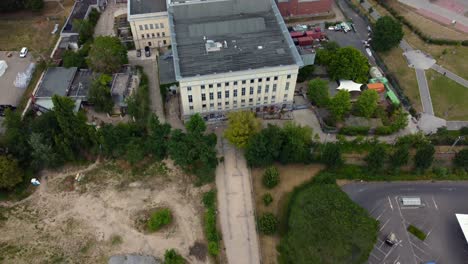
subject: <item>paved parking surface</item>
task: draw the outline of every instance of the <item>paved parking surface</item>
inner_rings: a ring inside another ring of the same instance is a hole
[[[418,264],[428,261],[435,261],[439,264],[461,264],[468,263],[468,246],[454,214],[457,213],[468,213],[468,205],[467,200],[468,182],[448,183],[408,183],[354,183],[343,186],[343,190],[356,202],[366,209],[375,218],[380,222],[380,229],[377,242],[368,260],[369,264],[385,263]],[[420,197],[423,205],[419,207],[402,206],[401,197],[411,197]],[[406,231],[407,226],[412,224],[427,234],[426,240],[422,241]],[[398,243],[392,247],[383,242],[391,231],[396,235]]]
[[[0,105],[11,105],[16,106],[20,101],[25,89],[21,89],[14,86],[14,82],[18,73],[26,71],[26,70],[29,65],[33,60],[32,55],[28,54],[26,58],[19,58],[19,52],[13,52],[13,55],[11,57],[7,57],[5,51],[0,51],[0,60],[5,60],[8,66],[7,70],[0,78]]]

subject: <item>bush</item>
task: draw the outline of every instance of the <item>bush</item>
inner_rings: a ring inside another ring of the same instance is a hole
[[[211,241],[208,244],[208,250],[209,254],[213,256],[217,256],[219,253],[219,247],[217,242]]]
[[[429,144],[425,144],[423,145],[418,147],[416,153],[414,157],[415,167],[418,169],[423,170],[423,171],[427,169],[431,166],[434,159],[434,157],[435,149],[433,145]]]
[[[393,131],[391,127],[389,126],[381,126],[376,128],[374,133],[377,135],[389,135],[393,133]]]
[[[203,203],[206,208],[215,208],[216,206],[216,192],[215,190],[211,190],[205,193],[204,194],[202,200]]]
[[[426,234],[424,232],[412,225],[409,225],[407,229],[408,233],[409,232],[418,238],[423,241],[426,239]]]
[[[205,215],[204,224],[205,222],[205,231],[207,238],[208,241],[218,241],[219,236],[216,227],[216,215],[215,210],[214,208],[210,208],[206,210]]]
[[[260,217],[259,217],[257,221],[258,227],[260,232],[266,235],[270,235],[274,234],[277,230],[278,222],[276,216],[271,213],[265,213]]]
[[[168,251],[167,249],[164,255],[164,264],[182,264],[186,263],[185,259],[173,249],[169,249]]]
[[[455,166],[468,170],[468,149],[463,149],[456,154],[453,161]]]
[[[11,189],[23,181],[23,172],[19,165],[17,161],[8,157],[4,156],[0,156],[0,189]]]
[[[300,69],[299,70],[297,78],[297,82],[303,82],[310,78],[312,75],[315,69],[315,67],[314,65],[311,65],[303,67]]]
[[[148,227],[149,231],[153,232],[157,231],[162,228],[162,227],[171,223],[172,219],[171,211],[167,208],[164,208],[153,213],[150,218],[148,222]]]
[[[273,202],[273,198],[271,194],[269,193],[265,193],[262,197],[262,199],[264,203],[265,206],[267,206]]]
[[[343,163],[341,151],[340,147],[336,144],[328,143],[326,145],[322,146],[323,150],[322,153],[321,158],[320,158],[323,163],[329,167],[337,167],[341,165]]]
[[[280,178],[279,172],[276,167],[272,166],[272,167],[267,168],[263,175],[262,179],[263,185],[267,188],[271,189],[278,185]]]
[[[367,135],[369,132],[370,128],[366,126],[348,126],[340,129],[339,134],[352,136],[361,135]]]
[[[371,172],[376,172],[380,170],[384,167],[387,155],[386,151],[383,145],[379,144],[378,144],[374,146],[366,157],[365,160],[367,162],[367,166]]]

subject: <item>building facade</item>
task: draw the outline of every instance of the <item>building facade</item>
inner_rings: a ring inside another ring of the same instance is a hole
[[[332,10],[332,0],[277,0],[277,4],[281,14],[284,17],[302,17],[320,15],[324,15],[329,14]]]
[[[151,48],[164,47],[170,46],[171,42],[167,8],[165,0],[128,0],[128,19],[131,29],[135,46],[138,49],[142,49],[147,46]]]
[[[298,65],[282,66],[245,71],[241,71],[227,74],[214,74],[210,76],[187,78],[180,79],[180,94],[182,118],[187,119],[195,113],[199,113],[209,119],[215,118],[223,118],[227,112],[242,109],[256,111],[274,111],[280,109],[290,109],[293,103],[294,91],[298,70]]]

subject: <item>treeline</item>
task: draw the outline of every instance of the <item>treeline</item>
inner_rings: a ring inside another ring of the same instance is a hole
[[[12,12],[27,9],[34,11],[38,11],[42,9],[44,5],[44,1],[42,0],[1,0],[0,3],[0,13]]]
[[[0,189],[12,189],[19,183],[25,180],[39,170],[45,168],[55,168],[70,162],[96,159],[99,155],[110,159],[123,159],[136,168],[149,160],[161,160],[169,156],[186,172],[197,176],[197,183],[202,184],[213,180],[217,161],[215,146],[216,142],[216,135],[212,134],[205,135],[206,127],[203,119],[198,115],[194,115],[187,124],[185,133],[178,129],[174,130],[167,124],[162,124],[154,114],[148,113],[148,117],[139,119],[135,122],[123,123],[116,125],[106,124],[99,128],[88,124],[84,112],[75,112],[75,102],[67,97],[53,96],[54,109],[39,116],[34,116],[31,111],[23,120],[18,112],[7,112],[4,124],[6,130],[0,141]]]

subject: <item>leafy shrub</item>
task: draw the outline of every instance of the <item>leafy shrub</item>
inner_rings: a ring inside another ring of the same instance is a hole
[[[205,232],[208,241],[218,241],[219,236],[216,227],[216,215],[215,210],[214,208],[210,208],[206,210],[205,215],[204,221],[205,225]]]
[[[376,128],[374,133],[377,135],[389,135],[393,133],[393,131],[391,127],[389,126],[381,126]]]
[[[262,179],[263,185],[267,188],[271,189],[278,185],[280,178],[279,172],[276,167],[272,166],[272,167],[267,168],[263,175]]]
[[[217,242],[211,241],[208,244],[208,250],[209,254],[213,256],[217,256],[219,253],[219,247]]]
[[[205,207],[210,208],[214,208],[216,205],[216,192],[215,190],[211,190],[207,192],[203,195],[202,201]]]
[[[436,167],[432,170],[433,172],[437,177],[442,178],[447,177],[449,173],[449,170],[447,168],[443,167]]]
[[[267,235],[271,235],[275,233],[277,231],[278,221],[276,217],[276,216],[271,213],[265,213],[260,217],[259,217],[257,221],[258,227],[260,232]]]
[[[423,241],[426,239],[426,234],[424,232],[412,225],[409,225],[407,229],[408,233],[409,232],[418,238]]]
[[[342,165],[343,161],[340,147],[336,144],[328,143],[326,145],[322,146],[323,148],[321,159],[322,162],[329,167],[336,167]]]
[[[172,219],[171,211],[167,208],[164,208],[153,213],[150,218],[148,222],[148,227],[149,231],[153,232],[157,231],[162,228],[162,227],[171,223]]]
[[[265,193],[262,197],[262,199],[264,203],[265,206],[267,206],[273,202],[273,198],[271,194],[269,193]]]
[[[416,168],[424,171],[430,167],[434,159],[434,157],[435,149],[433,145],[429,144],[425,144],[418,147],[416,153],[414,157],[414,160]]]
[[[369,131],[370,128],[366,126],[348,126],[340,129],[339,134],[347,135],[351,136],[362,135],[366,135],[370,132]]]
[[[185,259],[173,249],[169,249],[168,251],[167,249],[164,255],[164,264],[182,264],[186,263]]]
[[[384,167],[387,155],[386,151],[383,145],[382,144],[378,144],[374,146],[366,157],[365,160],[370,171],[375,172],[380,170]]]
[[[463,149],[456,154],[454,159],[453,161],[455,166],[468,170],[468,149]]]

